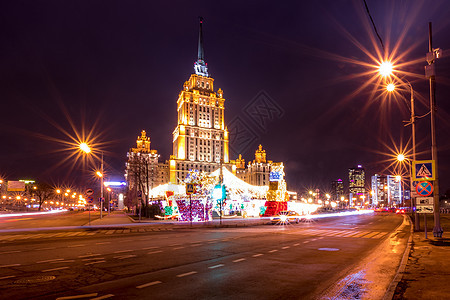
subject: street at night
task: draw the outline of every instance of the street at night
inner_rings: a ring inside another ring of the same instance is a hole
[[[393,232],[403,221],[403,217],[395,214],[365,215],[325,218],[299,224],[279,225],[264,225],[223,228],[194,227],[175,228],[169,225],[165,227],[150,225],[128,228],[84,230],[14,234],[2,236],[0,276],[2,299],[18,298],[49,299],[67,296],[83,295],[87,298],[102,299],[113,297],[117,299],[198,299],[202,298],[233,299],[272,299],[285,298],[308,299],[333,295],[362,296],[373,299],[381,298],[395,273],[409,235],[408,227],[400,227],[398,232]],[[345,290],[344,285],[337,289],[339,282],[349,276],[357,289],[352,291]]]

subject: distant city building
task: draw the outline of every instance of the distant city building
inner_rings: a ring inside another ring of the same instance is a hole
[[[223,92],[220,88],[214,92],[214,79],[209,76],[206,64],[204,60],[202,28],[202,21],[200,21],[198,51],[198,58],[194,66],[195,73],[190,76],[189,80],[184,83],[182,91],[178,94],[177,108],[178,114],[177,125],[173,133],[173,154],[170,158],[170,183],[177,183],[184,180],[190,170],[195,170],[204,171],[209,173],[214,171],[219,168],[219,164],[222,163],[235,173],[235,166],[230,164],[229,160],[228,135],[228,131],[225,126],[224,111],[224,103]]]
[[[364,195],[365,193],[365,169],[360,165],[359,165],[355,168],[350,168],[349,171],[349,193],[353,194],[354,195]]]
[[[387,207],[390,206],[397,206],[401,204],[402,198],[402,194],[401,181],[397,180],[395,176],[387,175],[382,175],[376,174],[371,177],[372,198],[372,202],[374,205]]]
[[[169,167],[168,163],[159,162],[160,156],[156,150],[150,148],[150,137],[147,136],[144,129],[138,137],[136,143],[136,148],[131,148],[127,154],[127,159],[125,171],[125,177],[127,184],[128,190],[136,192],[140,191],[143,197],[148,194],[148,191],[157,186],[169,182]]]
[[[255,152],[255,159],[247,164],[247,168],[245,165],[245,161],[243,160],[241,155],[239,155],[239,158],[235,160],[236,168],[237,168],[236,173],[237,177],[252,185],[261,186],[265,186],[269,185],[271,168],[272,168],[273,162],[266,159],[266,153],[263,149],[261,144]]]
[[[333,200],[341,200],[341,196],[342,198],[344,195],[344,184],[341,178],[337,180],[331,182],[331,195]]]

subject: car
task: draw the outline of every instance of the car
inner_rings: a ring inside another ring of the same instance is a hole
[[[282,211],[277,214],[277,215],[270,217],[270,220],[272,224],[287,224],[295,222],[295,223],[299,223],[302,218],[303,217],[296,212],[294,211]]]

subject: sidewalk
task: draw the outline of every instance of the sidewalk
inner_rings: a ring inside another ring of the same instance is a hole
[[[434,224],[433,215],[429,214],[427,218],[427,225],[428,239],[425,239],[424,228],[424,220],[422,215],[420,219],[421,223],[421,232],[414,232],[411,250],[407,264],[401,280],[398,285],[392,299],[446,299],[450,298],[450,284],[446,282],[450,277],[450,237],[450,215],[446,214],[441,214],[441,226],[444,230],[443,238],[434,238],[432,231]]]

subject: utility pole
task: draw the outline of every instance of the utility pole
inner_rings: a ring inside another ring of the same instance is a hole
[[[429,80],[430,92],[430,102],[431,124],[431,134],[432,144],[431,148],[432,152],[432,159],[435,164],[434,194],[434,224],[433,233],[434,237],[442,238],[443,230],[440,224],[440,214],[439,191],[438,168],[437,146],[436,143],[436,116],[437,108],[436,110],[435,89],[435,68],[434,64],[436,59],[440,57],[440,49],[432,49],[432,24],[433,23],[429,22],[429,51],[426,56],[428,64],[425,68],[427,76]]]
[[[222,225],[222,214],[223,198],[223,178],[222,161],[223,160],[221,157],[220,164],[220,168],[219,179],[221,190],[220,210],[220,225]]]

